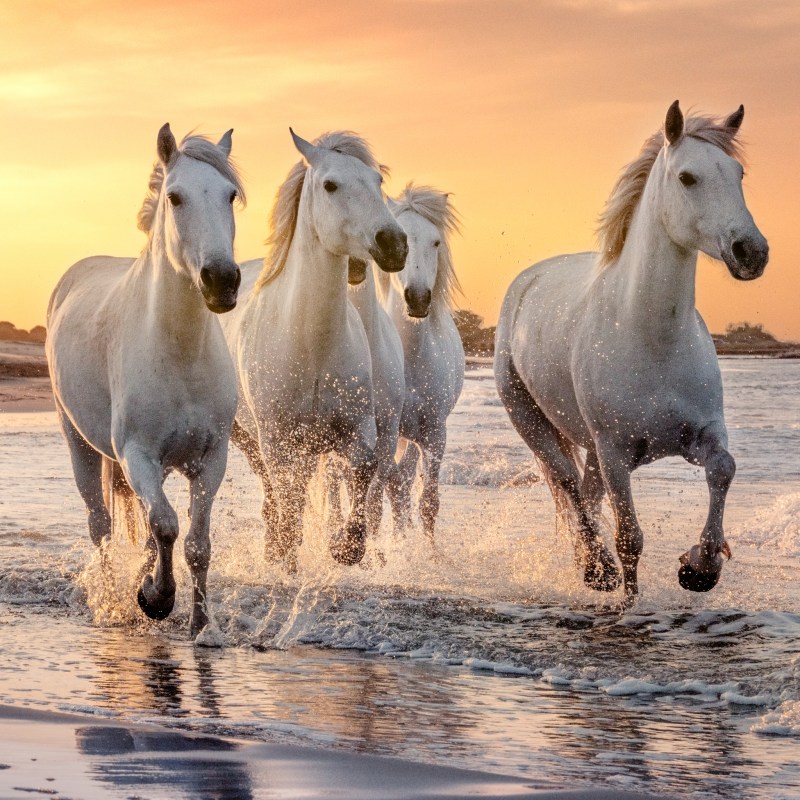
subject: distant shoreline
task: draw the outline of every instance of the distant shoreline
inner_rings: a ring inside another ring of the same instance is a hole
[[[55,410],[43,343],[0,340],[0,413],[7,412],[25,413]],[[717,353],[721,357],[738,356],[763,357],[778,359],[800,359],[800,344],[780,343],[775,346],[748,347],[736,346],[720,347],[718,342]],[[492,367],[492,356],[482,355],[466,355],[466,363],[468,368]]]

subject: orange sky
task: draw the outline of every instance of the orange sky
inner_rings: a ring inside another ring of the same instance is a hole
[[[348,128],[363,134],[393,171],[387,189],[394,194],[410,179],[449,190],[463,218],[463,234],[453,246],[465,294],[462,303],[494,322],[505,288],[522,267],[550,255],[594,248],[594,223],[621,167],[635,156],[643,139],[660,125],[669,104],[678,97],[683,107],[723,114],[746,105],[743,137],[748,144],[747,202],[772,248],[766,275],[756,283],[736,284],[722,265],[701,259],[697,302],[713,331],[740,320],[760,322],[780,337],[800,339],[797,257],[800,246],[800,5],[794,0],[541,0],[345,0],[301,3],[245,1],[73,0],[69,3],[29,0],[0,4],[0,106],[5,111],[0,143],[0,214],[4,257],[0,273],[0,316],[26,328],[44,322],[47,299],[56,279],[75,260],[91,254],[136,255],[145,241],[134,223],[154,156],[157,129],[167,120],[179,137],[191,129],[216,135],[234,126],[234,154],[244,171],[250,204],[238,217],[237,252],[242,259],[263,255],[267,216],[276,188],[296,158],[287,126],[309,139],[328,129]]]

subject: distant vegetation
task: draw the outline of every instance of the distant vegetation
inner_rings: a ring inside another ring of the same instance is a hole
[[[22,329],[18,329],[13,323],[6,321],[0,321],[0,340],[10,341],[33,342],[44,343],[46,338],[46,329],[42,326],[35,326],[29,331]]]
[[[763,343],[776,343],[779,341],[770,333],[765,331],[762,324],[753,324],[746,322],[729,324],[723,337],[730,342]]]
[[[467,310],[459,310],[453,313],[455,322],[462,340],[466,355],[473,356],[493,356],[496,326],[483,327],[483,318],[474,312]]]

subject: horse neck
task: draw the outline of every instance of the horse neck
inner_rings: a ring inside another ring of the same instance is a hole
[[[296,330],[297,337],[307,340],[337,342],[346,323],[347,305],[347,257],[334,255],[323,247],[312,226],[307,202],[306,183],[301,197],[296,226],[284,268],[284,279],[288,297],[285,309],[298,323]]]
[[[695,286],[697,251],[683,249],[671,240],[661,220],[661,201],[658,190],[661,183],[661,174],[652,174],[632,220],[623,250],[616,265],[610,269],[609,284],[613,286],[612,296],[617,304],[616,319],[633,336],[640,336],[653,343],[668,346],[688,331],[693,330],[695,323]],[[662,172],[658,161],[652,172]]]
[[[376,285],[372,265],[367,265],[365,280],[361,284],[348,290],[348,297],[358,311],[368,337],[372,340],[371,335],[376,325],[379,304],[376,291]]]
[[[405,309],[406,305],[402,291],[397,288],[395,281],[391,281],[386,303],[386,309],[393,321],[400,335],[404,350],[407,356],[411,356],[423,350],[427,342],[434,336],[437,329],[441,327],[443,319],[442,314],[450,314],[446,303],[440,298],[433,297],[428,317],[417,319],[413,319],[407,316]]]
[[[143,300],[144,316],[140,330],[142,339],[150,335],[158,347],[174,346],[181,357],[189,360],[193,359],[204,344],[208,330],[216,321],[206,306],[200,293],[187,275],[178,272],[169,261],[162,237],[155,230],[153,236],[132,270],[132,278]]]

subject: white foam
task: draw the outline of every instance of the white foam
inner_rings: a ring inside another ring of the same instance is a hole
[[[737,533],[737,538],[746,543],[755,545],[760,549],[771,549],[782,555],[794,558],[800,557],[800,491],[779,496],[770,508],[757,512],[745,528]]]
[[[779,736],[800,736],[800,701],[795,700],[785,702],[776,709],[768,712],[750,729],[759,734]]]

